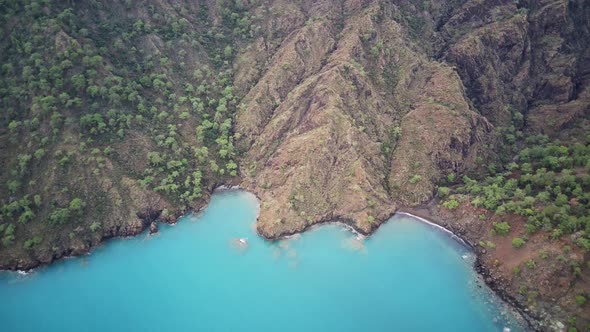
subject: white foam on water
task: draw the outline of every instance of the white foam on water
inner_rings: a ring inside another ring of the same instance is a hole
[[[470,246],[460,237],[448,229],[440,225],[418,216],[412,214],[407,212],[398,212],[395,214],[401,214],[406,215],[423,222],[427,224],[437,228],[450,235],[454,239],[455,239],[464,245],[468,247]]]

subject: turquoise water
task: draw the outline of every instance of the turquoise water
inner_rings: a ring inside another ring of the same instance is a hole
[[[214,195],[209,208],[199,215],[186,217],[174,226],[161,226],[159,235],[114,240],[95,250],[90,256],[66,260],[24,276],[13,273],[0,273],[0,331],[11,331],[500,331],[506,325],[519,332],[508,313],[504,319],[500,313],[509,311],[477,278],[471,267],[473,257],[469,251],[444,234],[428,225],[404,216],[395,216],[366,241],[357,241],[354,234],[337,225],[326,225],[291,239],[273,243],[257,238],[254,227],[258,204],[251,194],[232,191]],[[249,247],[244,248],[236,243],[236,237],[248,237]]]

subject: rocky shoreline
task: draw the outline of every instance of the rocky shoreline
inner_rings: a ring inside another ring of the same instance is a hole
[[[542,331],[542,325],[539,317],[535,316],[529,312],[528,308],[518,302],[510,293],[506,291],[506,285],[504,280],[496,278],[489,268],[485,264],[482,259],[481,253],[477,248],[476,244],[479,240],[468,237],[464,230],[451,223],[440,218],[431,213],[428,206],[420,206],[418,207],[410,207],[400,208],[397,213],[402,213],[418,219],[421,219],[431,225],[443,228],[441,229],[457,237],[468,247],[475,253],[476,257],[473,267],[476,272],[481,275],[486,285],[496,293],[501,299],[512,307],[515,311],[519,313],[526,323],[528,328],[534,331]]]
[[[547,326],[543,319],[529,310],[526,305],[519,302],[507,289],[507,281],[495,275],[482,258],[482,254],[476,245],[480,240],[474,237],[470,237],[464,229],[436,215],[433,211],[436,202],[434,199],[430,204],[414,207],[403,207],[397,210],[392,216],[398,213],[406,214],[411,216],[438,228],[452,236],[456,237],[463,244],[468,247],[475,253],[476,257],[473,268],[483,279],[487,286],[495,292],[502,300],[513,308],[522,318],[530,330],[535,331],[544,331]],[[275,236],[268,236],[259,232],[259,235],[269,241],[275,241],[283,239],[287,239],[298,234],[329,224],[336,224],[346,228],[358,236],[364,237],[368,237],[378,230],[385,222],[379,223],[369,232],[366,232],[356,226],[355,221],[337,218],[323,220],[307,226],[300,230],[289,232],[279,234]],[[552,329],[558,331],[562,328],[558,325]]]
[[[374,228],[369,232],[365,232],[365,231],[357,227],[354,221],[349,219],[341,218],[326,218],[312,224],[309,224],[302,228],[291,231],[282,232],[278,234],[274,235],[270,235],[260,232],[257,228],[257,234],[266,240],[271,241],[276,241],[289,238],[316,228],[325,225],[336,224],[341,226],[349,230],[358,236],[367,237],[369,236],[377,230],[381,224]]]
[[[203,211],[208,205],[212,194],[216,192],[231,190],[241,190],[240,186],[233,183],[221,184],[208,191],[207,195],[192,208],[179,209],[162,217],[162,210],[154,210],[147,207],[136,213],[137,220],[126,225],[128,227],[114,227],[110,229],[105,229],[100,238],[83,241],[76,241],[74,245],[68,247],[63,250],[27,258],[0,265],[0,272],[7,271],[12,271],[24,274],[30,273],[32,270],[49,265],[62,259],[77,257],[90,254],[93,249],[107,241],[113,239],[134,237],[143,233],[147,230],[150,235],[154,234],[158,232],[158,224],[162,223],[171,225],[176,223],[177,220],[188,214]]]
[[[210,194],[205,199],[201,201],[193,208],[179,209],[166,216],[162,216],[162,211],[156,211],[146,208],[136,214],[137,219],[123,227],[114,227],[110,229],[105,229],[99,238],[89,239],[85,241],[76,241],[71,245],[62,250],[49,253],[30,256],[26,259],[22,259],[7,263],[0,267],[0,272],[5,271],[12,271],[25,274],[29,273],[33,270],[53,263],[62,259],[77,257],[90,254],[93,249],[112,239],[134,237],[143,233],[148,230],[150,235],[158,232],[158,223],[175,224],[178,219],[187,214],[204,209],[209,204]]]
[[[576,314],[571,307],[563,307],[554,300],[560,295],[553,295],[563,291],[560,283],[547,282],[548,277],[550,282],[555,277],[551,269],[545,270],[541,267],[537,267],[538,271],[532,272],[536,275],[523,278],[515,279],[513,271],[507,273],[503,267],[505,260],[512,258],[513,253],[508,253],[510,257],[506,257],[506,251],[500,248],[492,249],[482,246],[482,242],[486,242],[492,229],[492,222],[479,220],[478,215],[479,211],[467,206],[463,209],[451,210],[439,208],[436,198],[427,204],[413,207],[400,208],[398,212],[410,214],[445,228],[463,240],[471,247],[476,255],[474,266],[475,271],[482,276],[485,283],[502,299],[518,312],[526,322],[531,331],[553,331],[560,332],[565,331],[568,318]],[[531,302],[530,297],[524,296],[522,292],[523,285],[532,290],[543,286],[543,294]],[[507,250],[514,250],[512,247]],[[537,248],[536,250],[545,251]]]
[[[401,208],[394,213],[394,215],[398,213],[405,214],[418,219],[440,229],[449,235],[456,237],[464,245],[472,250],[476,255],[476,259],[473,266],[474,270],[482,277],[487,286],[520,315],[530,330],[535,331],[543,331],[543,324],[540,318],[529,311],[527,307],[518,302],[506,289],[505,280],[497,278],[482,260],[481,254],[477,249],[476,244],[478,241],[467,236],[464,230],[430,213],[428,207],[426,205],[412,208],[408,207]],[[270,241],[275,241],[289,238],[324,225],[336,224],[349,230],[356,235],[364,238],[370,236],[378,230],[385,222],[380,223],[369,232],[365,232],[356,226],[353,220],[339,219],[335,220],[325,220],[309,225],[302,230],[276,235],[278,236],[269,237],[259,233],[260,236]]]
[[[125,238],[134,237],[142,233],[149,228],[150,234],[157,233],[157,222],[145,219],[141,219],[141,223],[136,223],[136,227],[130,228],[115,228],[114,231],[106,233],[97,241],[77,241],[76,246],[71,246],[62,251],[58,251],[50,255],[39,257],[29,257],[29,259],[22,259],[7,265],[0,267],[0,272],[7,271],[12,271],[24,274],[41,267],[47,266],[62,259],[77,257],[90,254],[92,250],[109,240],[119,238]],[[174,224],[178,218],[168,218],[166,220],[157,220],[163,223]]]
[[[545,331],[548,324],[548,317],[542,317],[530,311],[527,306],[518,301],[510,291],[509,281],[494,273],[483,258],[484,252],[476,244],[481,240],[471,234],[461,225],[441,216],[434,203],[415,207],[405,207],[398,209],[396,213],[406,214],[419,219],[446,232],[451,236],[455,236],[476,254],[476,259],[473,267],[476,272],[481,275],[486,284],[504,301],[517,311],[527,324],[529,329],[535,331]],[[179,211],[163,218],[160,211],[152,211],[148,213],[138,213],[137,216],[141,222],[132,228],[118,228],[112,232],[105,232],[99,242],[88,242],[80,247],[71,248],[55,255],[48,260],[32,260],[28,262],[20,262],[13,266],[8,266],[5,270],[14,271],[21,273],[28,273],[37,268],[48,265],[60,259],[86,255],[90,253],[92,249],[110,239],[136,236],[148,230],[150,234],[158,232],[158,223],[174,224],[179,218],[193,211],[201,211],[208,205],[210,198],[209,194],[207,199],[202,201],[196,209],[187,210],[183,212]],[[358,237],[365,238],[376,232],[383,223],[376,223],[370,232],[366,232],[356,226],[355,222],[351,220],[332,218],[313,223],[299,230],[270,237],[258,232],[259,236],[270,241],[275,241],[288,238],[307,231],[329,224],[336,224],[346,228],[352,232]],[[241,190],[240,186],[228,186],[222,185],[212,190],[210,194],[220,191]],[[551,329],[557,331],[562,327],[558,325]]]

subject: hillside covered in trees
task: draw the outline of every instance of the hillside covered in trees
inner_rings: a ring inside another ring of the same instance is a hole
[[[104,237],[137,233],[144,228],[135,213],[154,219],[163,211],[172,216],[187,207],[200,206],[213,186],[237,175],[237,164],[232,122],[238,101],[233,85],[234,44],[252,37],[251,18],[243,7],[229,6],[218,14],[219,22],[213,24],[209,19],[209,8],[203,5],[172,4],[163,8],[147,5],[139,10],[133,3],[66,3],[47,1],[4,1],[0,6],[2,10],[2,77],[0,91],[2,107],[1,122],[2,203],[0,211],[3,253],[1,266],[26,268],[31,262],[18,260],[28,252],[42,261],[50,261],[71,251],[84,250]]]
[[[445,184],[438,187],[437,194],[441,210],[433,213],[447,220],[444,224],[468,238],[475,246],[488,270],[487,274],[493,282],[516,298],[523,308],[529,309],[538,318],[547,318],[547,312],[556,313],[567,323],[571,331],[584,330],[588,327],[588,312],[586,303],[589,299],[590,239],[590,139],[588,123],[584,122],[574,136],[551,141],[545,136],[530,136],[523,143],[515,157],[503,167],[490,166],[487,174],[473,179],[466,175],[459,179],[452,176],[444,180]]]
[[[272,239],[304,230],[317,223],[340,220],[368,235],[400,208],[440,199],[441,208],[453,212],[473,208],[483,215],[481,222],[497,235],[504,234],[517,247],[526,247],[528,238],[542,235],[547,244],[563,241],[580,257],[568,276],[581,299],[588,299],[590,232],[590,137],[590,7],[585,0],[393,0],[355,0],[285,1],[281,0],[109,1],[0,0],[0,269],[28,269],[68,255],[83,254],[106,238],[139,234],[154,221],[173,222],[182,213],[205,206],[213,189],[223,184],[238,184],[260,197],[261,207],[257,228],[260,235]],[[561,318],[574,313],[571,327],[584,328],[590,319],[586,304],[559,303],[570,310],[548,312]],[[496,246],[487,232],[481,248]],[[549,294],[536,300],[556,304]]]

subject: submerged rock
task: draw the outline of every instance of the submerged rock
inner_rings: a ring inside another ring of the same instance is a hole
[[[230,241],[230,242],[232,246],[233,247],[239,251],[245,251],[249,246],[247,239],[243,238],[235,238]]]

